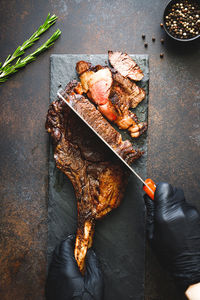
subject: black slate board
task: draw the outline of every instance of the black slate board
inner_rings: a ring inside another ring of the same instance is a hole
[[[103,219],[97,222],[93,246],[100,260],[104,275],[105,285],[105,300],[120,300],[133,299],[135,300],[144,298],[144,277],[145,235],[144,210],[142,184],[136,177],[130,176],[129,183],[124,198],[119,208],[113,211]],[[75,233],[77,216],[76,201],[72,185],[66,176],[60,171],[55,166],[51,144],[50,146],[49,169],[49,191],[48,214],[48,245],[47,249],[48,263],[50,263],[52,252],[56,245],[66,236],[70,233]],[[76,78],[75,65],[77,61],[82,60],[90,61],[93,65],[98,64],[104,65],[107,60],[107,55],[91,55],[79,54],[75,55],[69,54],[64,55],[52,55],[50,59],[50,102],[55,100],[58,88],[63,87],[71,80]],[[148,82],[149,78],[148,59],[148,55],[131,55],[143,70],[145,76],[139,85],[145,88],[147,95],[144,101],[135,109],[136,113],[141,121],[147,120],[148,100]],[[133,166],[136,171],[144,178],[146,178],[147,146],[147,134],[145,133],[138,139],[134,141],[135,147],[142,149],[146,152]],[[129,134],[123,133],[124,138],[130,138]]]

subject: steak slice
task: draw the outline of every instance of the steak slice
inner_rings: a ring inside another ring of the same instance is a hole
[[[106,116],[108,120],[112,121],[116,120],[117,116],[116,112],[112,104],[109,99],[109,97],[113,80],[112,79],[112,74],[109,68],[97,65],[97,66],[91,68],[80,75],[80,78],[84,93],[87,93],[88,98],[92,101],[97,105],[99,110],[102,114]],[[79,69],[78,65],[79,67],[80,62],[78,62],[76,67],[76,69]]]
[[[121,102],[124,103],[130,107],[127,108],[136,108],[139,103],[144,99],[146,95],[145,90],[135,84],[136,83],[132,81],[128,78],[123,77],[120,73],[116,72],[113,72],[113,84],[112,88],[113,92],[118,91],[120,86],[120,94]],[[117,87],[118,89],[115,88]]]
[[[109,68],[104,68],[94,73],[93,73],[91,77],[90,76],[89,84],[88,84],[91,97],[96,104],[99,105],[103,105],[107,102],[109,97],[112,84],[112,74]]]
[[[75,93],[76,87],[80,84],[75,80],[67,85],[63,94],[63,96],[88,123],[115,151],[128,163],[131,164],[135,160],[139,158],[142,154],[142,151],[133,149],[131,142],[128,140],[123,141],[120,133],[113,128],[110,124],[102,115],[99,111],[88,99],[81,95]]]
[[[128,179],[128,174],[124,167],[121,163],[113,154],[96,136],[69,108],[63,100],[57,100],[50,105],[47,116],[46,125],[46,129],[51,135],[54,146],[54,156],[56,165],[72,182],[77,200],[78,214],[78,219],[76,239],[75,250],[74,254],[81,272],[84,272],[84,263],[87,250],[92,244],[93,233],[96,220],[101,218],[113,209],[119,206],[125,191]],[[66,90],[70,90],[75,85],[74,81]]]
[[[109,51],[108,52],[109,61],[111,65],[111,66],[123,76],[131,79],[136,81],[140,81],[143,77],[144,76],[142,71],[138,65],[136,63],[128,54],[116,51],[117,52]]]
[[[140,122],[135,114],[129,109],[134,108],[145,98],[145,91],[128,78],[123,77],[120,73],[114,71],[113,76],[113,83],[111,92],[111,96],[110,98],[113,105],[118,114],[117,123],[118,127],[122,129],[128,129],[129,133],[130,133],[131,137],[135,138],[139,137],[142,133],[146,131],[147,127],[147,122]]]

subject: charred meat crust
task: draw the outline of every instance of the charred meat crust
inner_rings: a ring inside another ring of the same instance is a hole
[[[79,61],[76,65],[76,70],[79,75],[80,75],[89,70],[91,66],[91,63],[84,61]]]
[[[104,67],[100,65],[92,66],[91,63],[84,61],[81,61],[77,62],[76,66],[76,70],[79,76],[85,72],[87,71],[91,71],[96,72],[101,69],[104,68]]]

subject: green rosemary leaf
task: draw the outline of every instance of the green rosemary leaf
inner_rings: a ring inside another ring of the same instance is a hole
[[[58,28],[57,31],[42,45],[32,53],[29,55],[23,58],[18,58],[18,59],[14,65],[9,65],[11,64],[6,65],[0,73],[0,82],[5,82],[9,77],[11,75],[15,73],[20,69],[24,67],[29,63],[35,60],[38,55],[46,50],[52,46],[59,37],[61,34],[61,32]]]
[[[26,49],[30,47],[39,39],[40,35],[41,35],[51,27],[56,22],[57,18],[58,17],[54,14],[55,15],[50,16],[50,13],[49,13],[43,25],[42,25],[38,28],[36,32],[33,33],[31,37],[27,40],[20,46],[16,49],[12,55],[9,55],[0,69],[0,72],[2,72],[5,67],[18,57],[23,55],[24,54]]]
[[[10,57],[11,57],[11,55],[7,55],[9,56],[7,57],[5,62],[7,62]]]

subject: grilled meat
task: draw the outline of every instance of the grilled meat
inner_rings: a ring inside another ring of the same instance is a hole
[[[107,117],[108,120],[113,121],[117,119],[117,114],[109,98],[110,93],[113,80],[112,79],[112,74],[109,68],[104,68],[100,69],[95,72],[90,69],[80,75],[80,78],[83,89],[84,92],[87,93],[88,98],[94,102],[97,105],[100,112]],[[80,66],[75,69],[83,68],[80,65],[84,63],[86,64],[86,62],[78,62],[76,66]]]
[[[112,84],[112,74],[109,68],[104,68],[96,72],[91,76],[89,84],[89,88],[91,96],[91,97],[97,105],[101,105],[105,104],[108,100],[109,97]]]
[[[54,146],[54,157],[56,162],[56,166],[69,177],[73,185],[77,200],[78,214],[78,220],[75,250],[75,257],[81,272],[84,272],[84,263],[87,250],[92,244],[92,239],[96,220],[101,218],[114,208],[118,207],[121,201],[127,184],[128,174],[119,160],[114,157],[112,153],[96,136],[68,107],[62,100],[57,100],[51,104],[47,114],[46,127],[47,131],[51,134]],[[69,93],[70,89],[75,88],[75,82],[72,82],[64,91]],[[78,95],[80,104],[85,99]],[[112,138],[116,138],[115,134]]]
[[[123,77],[127,77],[131,79],[131,80],[140,81],[143,77],[144,76],[142,71],[138,65],[136,63],[128,54],[116,51],[117,52],[109,51],[108,50],[108,55],[109,61],[112,67],[122,75]]]
[[[112,88],[114,93],[117,86],[118,89],[119,87],[121,91],[121,95],[120,97],[122,98],[121,102],[127,103],[129,109],[130,108],[136,108],[139,103],[145,98],[145,90],[135,84],[136,83],[132,81],[128,78],[123,77],[120,73],[116,72],[113,72],[113,81],[114,83]]]
[[[147,122],[139,122],[137,116],[133,112],[128,109],[135,108],[145,97],[145,91],[128,78],[123,77],[120,73],[116,72],[113,75],[113,82],[111,94],[110,99],[116,110],[118,114],[118,117],[116,122],[119,128],[123,129],[127,129],[132,137],[135,138],[141,135],[147,128]]]
[[[92,126],[100,136],[102,136],[107,143],[126,161],[130,164],[135,160],[139,158],[143,153],[139,150],[133,149],[131,142],[128,140],[123,141],[120,133],[113,128],[110,124],[95,107],[90,101],[83,96],[76,93],[79,88],[80,83],[74,80],[67,85],[63,94],[63,97],[69,101],[76,110],[88,123],[88,124]]]
[[[118,207],[122,199],[127,183],[129,173],[114,155],[81,120],[72,112],[64,101],[60,100],[56,100],[51,104],[47,114],[46,127],[47,131],[51,134],[54,146],[54,156],[57,168],[69,177],[73,185],[77,200],[78,215],[78,219],[75,250],[74,254],[81,272],[84,273],[84,265],[87,249],[91,247],[95,224],[96,220],[101,218],[108,213],[114,208]],[[129,140],[122,141],[122,136],[103,118],[102,114],[106,116],[110,121],[114,121],[120,128],[128,129],[133,137],[140,135],[146,128],[144,123],[139,123],[136,115],[128,109],[136,106],[145,98],[145,92],[133,82],[129,79],[141,80],[143,76],[141,71],[134,61],[130,59],[127,55],[120,52],[109,52],[109,56],[110,62],[115,69],[115,72],[109,68],[98,65],[93,67],[89,62],[81,61],[77,63],[76,70],[80,77],[81,83],[74,80],[67,85],[63,93],[63,97],[72,104],[79,113],[107,142],[124,159],[130,164],[142,155],[141,151],[133,149],[132,145]],[[124,67],[120,65],[122,60],[125,62]],[[85,96],[94,102],[94,105]]]
[[[104,68],[104,67],[100,65],[92,66],[91,63],[84,61],[80,61],[78,62],[77,62],[76,66],[76,70],[79,76],[85,72],[90,70],[91,71],[97,72],[99,70],[103,68]]]
[[[135,138],[140,136],[147,128],[147,124],[144,122],[139,122],[135,114],[128,109],[131,108],[135,108],[145,97],[145,91],[128,78],[124,77],[118,72],[114,71],[112,72],[108,67],[104,67],[100,66],[93,67],[86,62],[81,61],[77,63],[76,69],[80,75],[80,78],[84,93],[87,93],[88,98],[92,101],[98,106],[98,110],[110,121],[114,122],[121,129],[128,129],[131,137]],[[82,72],[83,69],[86,69],[86,72]],[[87,65],[87,68],[83,67]]]
[[[76,70],[79,75],[80,75],[85,72],[89,70],[91,66],[91,63],[83,61],[79,61],[76,65]]]
[[[142,133],[146,131],[147,127],[147,123],[145,122],[139,122],[139,121],[135,113],[131,112],[128,108],[129,108],[129,103],[121,100],[128,100],[123,98],[123,92],[122,92],[119,87],[118,91],[116,88],[115,92],[116,92],[112,98],[111,96],[111,101],[115,108],[118,114],[117,122],[116,122],[119,128],[125,130],[126,128],[129,132],[132,138],[136,138],[140,136]]]

